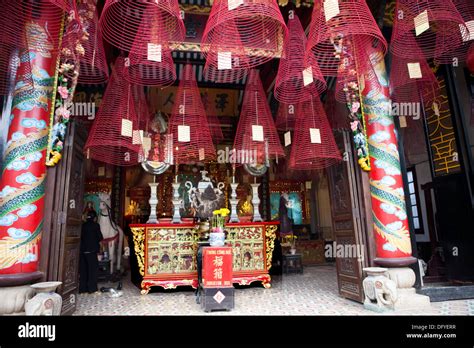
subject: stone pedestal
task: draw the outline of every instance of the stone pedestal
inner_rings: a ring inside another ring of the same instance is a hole
[[[429,296],[417,294],[414,285],[416,280],[416,276],[414,272],[411,268],[404,267],[402,268],[392,268],[387,270],[388,277],[396,284],[398,293],[398,298],[394,305],[394,310],[397,312],[401,312],[405,311],[409,312],[413,312],[413,310],[428,310],[431,308]]]
[[[158,202],[157,188],[159,184],[157,183],[149,183],[149,185],[151,189],[151,195],[149,200],[150,208],[151,208],[150,213],[149,220],[148,218],[147,224],[157,224],[158,222],[157,214],[156,213],[156,209]]]
[[[254,211],[253,218],[252,222],[259,222],[263,221],[259,210],[260,200],[258,192],[258,190],[260,184],[253,183],[255,184],[251,184],[252,190],[252,203]]]
[[[180,223],[182,222],[180,214],[180,208],[182,203],[182,199],[180,197],[179,193],[180,183],[176,182],[172,184],[173,188],[173,198],[172,202],[173,204],[174,210],[172,222],[175,223]]]
[[[231,207],[230,222],[240,222],[237,211],[237,207],[238,205],[239,199],[237,199],[237,195],[236,190],[239,184],[237,183],[232,183],[230,184],[231,188],[231,197],[229,200]]]

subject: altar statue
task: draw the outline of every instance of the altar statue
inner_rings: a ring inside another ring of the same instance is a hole
[[[99,194],[100,202],[100,206],[99,204],[100,211],[98,220],[102,234],[104,238],[101,243],[104,251],[106,251],[111,262],[110,273],[113,274],[115,269],[120,271],[121,267],[121,260],[124,237],[122,229],[113,221],[111,208],[110,195],[102,193]]]

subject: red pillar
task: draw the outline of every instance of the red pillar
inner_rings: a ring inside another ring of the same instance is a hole
[[[370,178],[370,186],[376,248],[376,256],[375,263],[381,266],[394,267],[401,267],[417,262],[412,255],[412,251],[409,227],[406,211],[405,196],[399,154],[397,138],[391,108],[388,79],[384,60],[380,58],[380,62],[367,72],[361,82],[362,99],[367,125],[367,133],[371,165]],[[373,55],[382,54],[374,49]]]
[[[57,57],[56,52],[24,50],[20,52],[21,60],[17,73],[6,147],[0,183],[0,283],[9,283],[13,285],[33,280],[39,277],[38,267],[44,214],[44,191],[46,175],[46,151],[48,142],[50,117]],[[26,32],[28,40],[45,40],[61,33],[51,31],[42,17],[35,19],[37,31]],[[41,47],[52,47],[47,41]],[[32,79],[26,76],[32,70]]]

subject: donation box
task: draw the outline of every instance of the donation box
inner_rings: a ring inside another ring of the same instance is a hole
[[[233,261],[232,252],[232,247],[204,247],[203,252],[202,284],[204,288],[218,288],[233,287],[232,283],[233,269],[232,265]]]

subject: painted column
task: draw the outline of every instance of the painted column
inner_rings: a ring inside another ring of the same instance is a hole
[[[360,83],[362,98],[367,125],[367,133],[370,157],[371,169],[369,173],[370,181],[370,187],[376,247],[376,256],[375,263],[381,266],[394,267],[401,267],[417,262],[412,256],[412,252],[409,227],[406,211],[405,198],[399,155],[397,136],[391,110],[391,106],[388,79],[384,60],[380,58],[380,63],[363,75]],[[372,56],[382,53],[374,50]]]
[[[53,48],[51,43],[46,41],[48,37],[60,34],[47,32],[47,23],[39,17],[33,26],[29,25],[26,34],[27,40],[43,40],[40,51],[22,51],[17,74],[13,98],[5,153],[0,183],[0,277],[7,275],[14,275],[19,279],[31,279],[33,274],[38,275],[38,267],[44,215],[44,202],[46,171],[45,159],[48,140],[49,123],[54,85],[54,79],[56,67],[57,54],[50,52]],[[31,63],[32,79],[28,77],[29,67]]]

